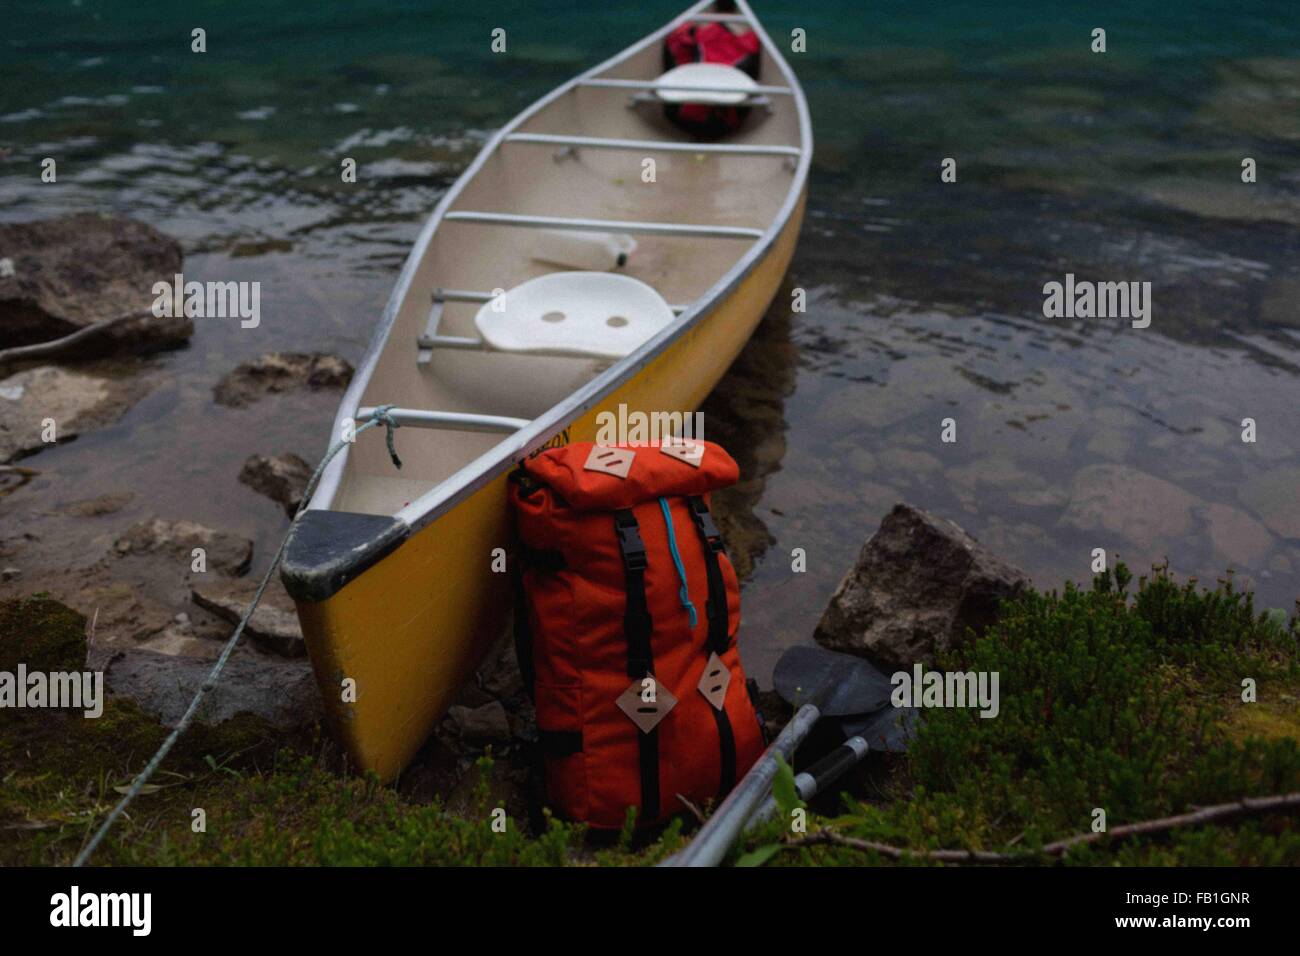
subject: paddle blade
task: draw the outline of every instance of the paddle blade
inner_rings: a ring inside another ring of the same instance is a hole
[[[859,736],[865,739],[873,752],[905,753],[915,734],[919,717],[917,708],[895,708],[891,706],[871,714],[840,718],[839,724],[846,737]]]
[[[788,649],[778,661],[773,674],[775,688],[784,700],[796,707],[806,703],[816,703],[824,716],[860,715],[876,712],[889,703],[892,686],[887,676],[863,659],[813,646],[799,646]]]

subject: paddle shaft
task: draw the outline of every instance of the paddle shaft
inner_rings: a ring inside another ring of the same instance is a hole
[[[797,794],[801,800],[809,800],[853,768],[865,757],[869,750],[868,742],[858,735],[850,738],[807,770],[797,774],[794,781]],[[775,815],[778,806],[774,797],[769,796],[748,821],[745,827],[747,831]]]
[[[789,760],[801,742],[806,738],[821,715],[820,707],[810,703],[802,706],[754,766],[723,801],[687,847],[661,865],[684,867],[710,867],[719,865],[741,833],[754,810],[768,793],[778,768],[777,756]]]

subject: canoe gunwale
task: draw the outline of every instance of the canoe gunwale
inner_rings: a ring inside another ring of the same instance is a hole
[[[390,517],[403,528],[397,544],[447,512],[545,444],[640,371],[680,337],[705,318],[765,260],[802,200],[813,151],[811,123],[805,97],[794,73],[745,0],[735,0],[772,61],[778,65],[790,87],[800,130],[800,148],[789,191],[772,221],[740,259],[674,321],[635,352],[593,378],[574,393],[443,480]],[[341,434],[346,421],[354,417],[432,238],[463,190],[507,138],[532,116],[586,80],[614,67],[667,35],[673,29],[711,6],[714,0],[701,0],[660,28],[601,63],[576,76],[533,103],[496,132],[435,207],[411,250],[352,382],[342,398],[332,434]],[[330,462],[309,505],[310,511],[330,511],[347,465],[348,447]],[[310,571],[302,561],[290,562],[286,552],[285,582],[290,588],[312,593],[310,600],[324,600],[359,572],[332,578],[340,583],[333,591],[319,587],[304,588],[302,575]]]

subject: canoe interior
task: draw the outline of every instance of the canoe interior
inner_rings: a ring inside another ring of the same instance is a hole
[[[796,165],[785,156],[707,154],[580,148],[575,155],[557,161],[555,145],[502,141],[462,189],[449,210],[748,227],[764,231],[772,225],[791,191]],[[423,253],[359,404],[536,418],[608,366],[597,360],[437,349],[428,365],[416,364],[416,339],[425,329],[434,289],[506,290],[530,278],[562,268],[532,258],[537,230],[513,226],[441,221]],[[404,468],[394,471],[377,431],[362,436],[352,448],[331,509],[390,516],[502,440],[501,434],[404,427],[397,435]],[[686,143],[692,138],[666,121],[656,106],[629,107],[630,89],[575,86],[523,119],[512,131]],[[621,271],[653,286],[669,303],[687,305],[701,298],[752,247],[752,239],[636,235],[638,248]],[[771,95],[771,109],[754,107],[742,129],[720,142],[803,147],[795,97]],[[597,75],[610,78],[653,80],[662,70],[660,43],[652,42]],[[438,332],[447,336],[475,336],[473,303],[447,303]],[[790,86],[795,81],[765,50],[760,84]],[[643,182],[643,159],[655,159],[655,182]]]

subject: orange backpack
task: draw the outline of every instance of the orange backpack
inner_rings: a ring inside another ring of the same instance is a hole
[[[708,509],[709,492],[736,482],[738,465],[719,445],[701,441],[629,446],[601,446],[583,442],[550,449],[525,462],[511,484],[511,497],[521,543],[522,592],[516,627],[523,677],[533,688],[549,805],[562,815],[603,829],[623,827],[629,807],[637,807],[640,826],[662,821],[685,809],[679,795],[699,804],[724,796],[757,759],[764,744],[735,645],[739,614],[739,584]]]

